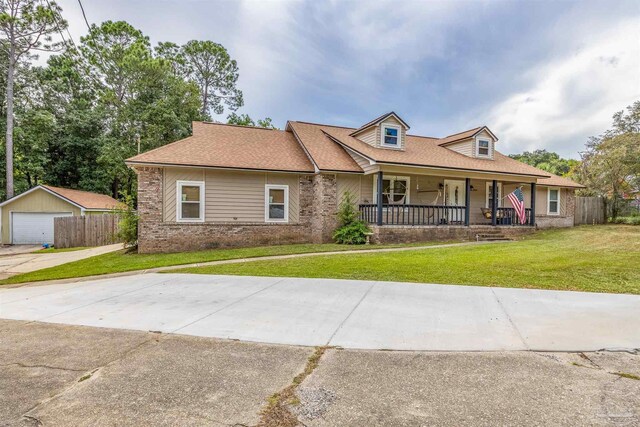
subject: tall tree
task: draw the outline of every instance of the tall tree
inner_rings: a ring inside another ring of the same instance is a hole
[[[112,180],[110,187],[114,197],[123,189],[130,194],[134,191],[135,176],[124,164],[125,159],[136,154],[138,145],[142,151],[164,145],[189,134],[191,121],[200,118],[198,88],[194,82],[187,81],[175,72],[172,62],[154,55],[148,39],[144,34],[127,23],[107,21],[98,26],[92,25],[89,34],[81,39],[80,51],[88,63],[92,79],[98,83],[98,104],[103,106],[106,113],[106,127],[98,159],[98,163]]]
[[[600,136],[590,138],[586,145],[586,149],[582,154],[582,165],[578,172],[579,181],[587,186],[586,194],[604,196],[608,202],[612,218],[616,218],[620,211],[622,201],[632,195],[640,193],[640,100],[627,108],[626,114],[622,111],[616,113],[613,117],[613,127]]]
[[[222,45],[209,41],[191,40],[182,47],[181,52],[185,65],[188,77],[196,82],[200,90],[201,100],[201,116],[210,117],[210,110],[217,114],[223,114],[225,105],[233,112],[243,105],[243,99],[242,92],[235,86],[239,75],[236,61],[231,59],[227,51]]]
[[[6,110],[6,198],[14,196],[13,155],[14,105],[14,83],[16,66],[19,60],[36,51],[49,51],[58,49],[60,42],[53,42],[52,35],[66,28],[67,23],[61,18],[61,8],[53,1],[47,1],[48,7],[43,6],[39,0],[0,0],[0,33],[3,39],[2,48],[6,50],[8,56],[6,90],[5,98]]]
[[[570,175],[575,168],[577,168],[579,161],[571,159],[564,159],[554,152],[549,152],[543,149],[539,149],[531,152],[527,151],[521,154],[513,154],[508,156],[512,158],[554,174],[562,176]]]

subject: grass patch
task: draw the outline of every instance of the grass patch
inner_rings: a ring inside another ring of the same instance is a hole
[[[213,274],[353,279],[491,286],[640,294],[640,227],[620,225],[605,225],[601,226],[583,226],[566,229],[544,231],[531,235],[520,241],[506,244],[454,247],[415,251],[322,256],[292,259],[255,261],[247,263],[210,266],[173,270],[179,272]]]
[[[634,380],[640,380],[640,376],[639,376],[632,374],[621,372],[616,372],[612,374],[619,376],[620,377],[621,377]]]
[[[284,389],[270,396],[267,402],[267,406],[261,411],[261,418],[257,427],[295,427],[301,425],[295,415],[291,413],[289,406],[299,404],[299,401],[295,395],[295,391],[299,386],[317,367],[323,354],[324,354],[328,347],[316,347],[315,351],[309,358],[304,370],[293,379],[291,384]]]
[[[130,271],[143,270],[160,267],[234,259],[307,253],[375,249],[420,245],[425,246],[444,242],[434,242],[408,245],[368,245],[308,244],[286,245],[249,248],[225,249],[216,249],[192,252],[161,254],[148,254],[128,253],[124,250],[104,254],[28,273],[17,275],[0,281],[0,285],[48,280],[64,279]]]
[[[89,247],[83,247],[65,248],[61,248],[59,249],[54,247],[50,247],[50,248],[43,249],[39,249],[32,252],[32,253],[36,254],[47,253],[53,253],[70,252],[82,250],[87,249],[89,249]]]

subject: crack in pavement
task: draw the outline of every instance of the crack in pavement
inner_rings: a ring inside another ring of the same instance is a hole
[[[494,287],[490,287],[491,291],[498,304],[504,313],[507,318],[509,322],[512,326],[525,347],[526,351],[531,351],[531,349],[524,337],[506,309],[502,302],[496,293]]]
[[[77,369],[61,367],[45,365],[29,365],[19,362],[11,362],[13,363],[1,364],[0,367],[17,366],[21,368],[42,368],[56,370],[60,370],[74,372],[86,372],[86,369]]]
[[[360,305],[365,298],[370,292],[378,283],[377,281],[372,283],[367,290],[362,296],[357,303],[342,321],[330,337],[325,345],[329,346],[334,337]]]

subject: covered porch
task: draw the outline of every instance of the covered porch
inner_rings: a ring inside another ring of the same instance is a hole
[[[517,177],[486,177],[470,176],[466,177],[418,174],[411,170],[402,171],[396,168],[388,171],[381,170],[365,177],[364,183],[369,182],[371,186],[370,199],[361,197],[359,207],[362,220],[371,225],[412,226],[506,226],[531,227],[535,226],[536,199],[536,182],[517,180]],[[521,185],[525,203],[525,218],[522,222],[506,197]]]

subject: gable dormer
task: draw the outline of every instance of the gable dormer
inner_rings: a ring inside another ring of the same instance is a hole
[[[486,126],[483,126],[463,132],[445,137],[440,145],[464,155],[475,158],[493,160],[495,151],[495,145],[498,139]]]
[[[374,147],[387,149],[404,150],[406,141],[406,133],[409,127],[396,113],[390,112],[371,121],[354,131],[350,135]]]

